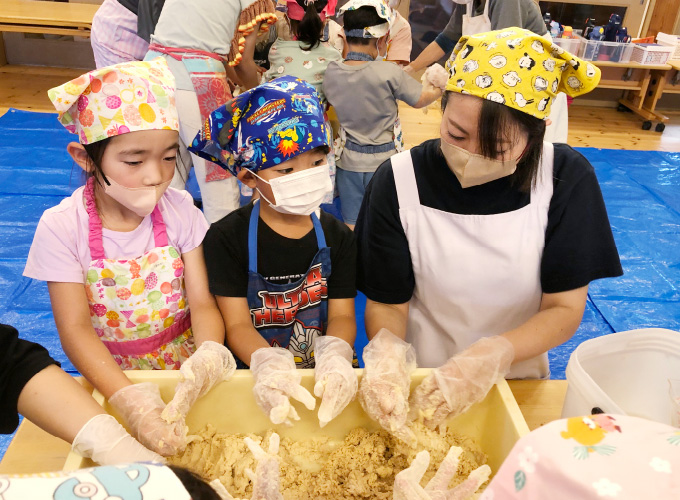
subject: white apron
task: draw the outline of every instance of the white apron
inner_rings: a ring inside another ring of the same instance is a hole
[[[553,144],[545,142],[537,182],[528,205],[516,211],[490,215],[466,215],[449,213],[421,205],[410,151],[397,154],[392,159],[401,222],[408,240],[415,280],[415,288],[409,304],[409,314],[406,338],[415,348],[419,367],[437,367],[481,338],[501,334],[522,324],[539,311],[541,301],[540,266],[545,240],[549,206],[553,190],[552,178],[554,154]],[[513,365],[508,378],[547,378],[549,374],[548,358],[545,354]]]
[[[490,0],[486,0],[483,14],[478,16],[473,16],[473,0],[466,4],[466,12],[462,17],[462,35],[465,36],[475,35],[481,33],[492,31],[491,22],[488,13]]]

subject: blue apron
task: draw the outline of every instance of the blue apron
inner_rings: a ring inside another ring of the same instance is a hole
[[[287,348],[293,353],[297,368],[311,368],[315,367],[313,347],[315,336],[325,335],[328,317],[327,282],[331,273],[331,257],[319,219],[314,212],[311,216],[319,249],[305,275],[297,281],[289,284],[275,284],[267,281],[257,271],[257,232],[259,220],[260,204],[256,201],[253,207],[249,223],[248,239],[249,269],[247,299],[253,325],[271,346]],[[237,367],[248,368],[245,364],[237,358]]]

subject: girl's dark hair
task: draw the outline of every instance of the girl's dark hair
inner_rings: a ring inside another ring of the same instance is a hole
[[[482,105],[478,122],[478,133],[480,154],[487,158],[497,158],[502,152],[500,144],[504,141],[516,142],[517,134],[526,134],[528,142],[525,151],[517,165],[515,173],[510,176],[512,185],[524,192],[529,192],[535,185],[538,174],[539,161],[541,156],[546,126],[545,121],[513,108],[488,100],[484,99]],[[446,108],[451,92],[447,90],[442,97],[441,103],[442,111]]]
[[[305,10],[305,15],[301,21],[291,20],[291,29],[295,34],[298,41],[308,44],[303,50],[310,50],[318,46],[322,39],[322,34],[324,25],[320,17],[321,12],[326,6],[329,0],[317,0],[308,4],[305,3],[305,0],[296,0],[296,3]]]
[[[105,151],[111,141],[111,137],[89,144],[82,144],[89,157],[92,168],[92,173],[87,175],[92,175],[99,184],[103,185],[103,173],[101,165],[102,159]]]
[[[111,141],[112,137],[107,138],[90,144],[82,144],[89,157],[92,168],[92,174],[86,174],[86,177],[93,176],[96,182],[103,186],[104,184],[103,178],[104,176],[101,165],[102,159],[105,151]],[[176,163],[183,165],[183,161],[180,156],[178,150]],[[184,169],[176,169],[182,178]]]
[[[385,19],[381,18],[375,8],[370,6],[363,6],[358,9],[345,12],[343,16],[343,26],[346,31],[356,29],[361,29],[385,23]],[[351,44],[360,45],[370,45],[375,39],[371,38],[347,37],[347,42]]]
[[[187,469],[173,465],[168,465],[168,466],[178,478],[190,495],[192,500],[220,500],[220,497],[214,489],[199,476],[193,472]]]

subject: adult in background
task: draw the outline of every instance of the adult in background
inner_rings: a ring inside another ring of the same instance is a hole
[[[212,111],[227,102],[232,96],[227,81],[226,65],[233,68],[240,82],[248,89],[259,84],[259,75],[253,57],[258,31],[268,29],[268,25],[276,21],[272,0],[166,0],[154,31],[146,60],[164,55],[176,80],[176,103],[180,124],[180,135],[185,145],[191,143]],[[215,164],[191,154],[192,160],[202,197],[204,214],[210,223],[217,221],[238,207],[240,195],[236,179]],[[171,187],[183,189],[188,175],[188,171],[176,173]]]

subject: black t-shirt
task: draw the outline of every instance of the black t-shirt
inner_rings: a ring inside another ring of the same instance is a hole
[[[17,405],[19,395],[28,381],[35,375],[48,366],[54,364],[60,364],[50,357],[46,349],[38,344],[18,338],[18,331],[11,326],[0,324],[0,433],[7,434],[12,433],[19,424]]]
[[[622,275],[622,270],[602,196],[594,170],[586,158],[566,144],[554,144],[553,195],[550,203],[540,275],[543,293],[557,293],[581,287],[596,279]],[[358,244],[357,287],[370,299],[378,302],[395,304],[409,302],[414,289],[415,281],[408,244],[399,216],[399,207],[391,161],[388,160],[380,166],[367,188],[355,230]],[[478,186],[463,189],[440,152],[439,139],[427,141],[411,150],[421,205],[450,213],[487,215],[515,211],[529,204],[531,196],[514,188],[507,177]]]
[[[248,281],[248,230],[253,204],[251,203],[233,212],[211,226],[204,239],[203,245],[209,280],[210,291],[215,295],[229,297],[246,297]],[[313,229],[300,239],[290,239],[275,232],[260,218],[258,225],[258,263],[257,270],[267,281],[277,284],[286,284],[295,282],[306,274],[318,249],[317,238]],[[327,282],[329,299],[352,298],[356,296],[356,243],[354,234],[347,226],[328,213],[321,211],[320,220],[327,246],[331,248],[331,275]]]

